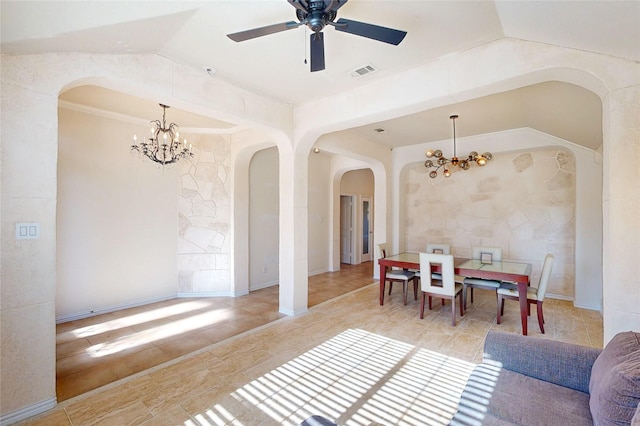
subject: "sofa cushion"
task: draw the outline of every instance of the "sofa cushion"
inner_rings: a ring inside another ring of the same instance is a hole
[[[590,393],[590,408],[595,424],[600,425],[612,425],[629,424],[634,416],[640,400],[640,333],[628,331],[617,334],[606,346],[594,363],[592,370],[589,387]]]
[[[497,364],[483,363],[475,368],[463,392],[455,415],[450,425],[505,425],[509,424],[528,425],[543,425],[582,426],[593,423],[589,409],[589,394],[537,379],[502,368]]]

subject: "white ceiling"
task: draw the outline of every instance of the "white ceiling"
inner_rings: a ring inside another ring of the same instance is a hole
[[[398,1],[351,0],[338,11],[337,16],[408,31],[407,36],[398,47],[325,28],[326,70],[312,74],[304,63],[309,30],[303,27],[239,43],[231,41],[225,34],[295,19],[295,9],[284,0],[242,1],[9,1],[1,0],[1,53],[25,54],[47,52],[154,53],[205,72],[206,66],[216,70],[213,76],[262,95],[295,105],[353,88],[453,53],[506,37],[528,40],[595,52],[640,62],[640,1]],[[460,136],[528,126],[595,149],[601,144],[601,107],[597,97],[577,87],[559,83],[547,83],[463,103],[356,129],[383,144],[397,146],[446,139],[451,133],[450,113],[459,113],[458,127]],[[128,103],[108,92],[102,92],[106,109],[124,107]],[[351,78],[349,71],[370,63],[379,71],[360,78]],[[146,103],[152,119],[161,111],[154,100]],[[83,101],[82,93],[71,93],[74,102]],[[233,124],[211,122],[212,126],[229,127]],[[385,128],[388,132],[376,133],[372,128]],[[552,104],[554,108],[540,108]]]

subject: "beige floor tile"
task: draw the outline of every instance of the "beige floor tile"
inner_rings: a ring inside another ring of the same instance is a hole
[[[24,422],[25,425],[32,426],[72,426],[67,414],[64,410],[58,410],[28,420]]]
[[[153,417],[139,424],[141,426],[172,426],[179,425],[196,424],[194,420],[189,415],[181,406],[177,405],[160,411],[153,413]]]

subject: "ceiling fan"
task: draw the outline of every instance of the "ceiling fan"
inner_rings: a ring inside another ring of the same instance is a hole
[[[310,36],[310,64],[311,72],[319,71],[325,69],[323,28],[328,25],[333,26],[336,30],[392,44],[397,45],[403,40],[407,33],[403,31],[361,22],[341,18],[335,21],[337,10],[345,4],[348,0],[287,0],[296,10],[296,15],[298,22],[292,21],[275,24],[243,31],[227,35],[231,40],[239,42],[300,27],[305,25],[314,32]]]

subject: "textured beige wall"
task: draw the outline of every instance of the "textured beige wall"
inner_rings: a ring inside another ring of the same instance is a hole
[[[450,244],[454,255],[464,257],[471,256],[471,246],[478,245],[501,247],[505,259],[526,261],[534,265],[532,283],[537,282],[545,253],[553,253],[556,257],[548,292],[566,298],[574,298],[575,209],[575,166],[572,153],[562,149],[545,149],[509,154],[497,154],[487,166],[482,168],[474,166],[468,171],[456,171],[448,179],[440,175],[434,179],[430,178],[425,167],[421,163],[411,167],[406,174],[406,224],[404,230],[408,251],[422,251],[429,242]]]
[[[56,317],[60,322],[126,306],[176,296],[176,208],[177,169],[172,166],[162,167],[129,151],[132,135],[148,131],[146,126],[136,125],[101,116],[60,108],[59,115],[56,265],[57,269],[56,298]]]
[[[278,150],[276,146],[256,152],[251,160],[249,172],[250,185],[249,194],[249,291],[255,290],[277,284],[279,273],[279,194],[278,179],[279,169]]]
[[[186,134],[188,141],[193,144],[194,157],[188,161],[178,163],[180,168],[178,195],[178,248],[177,252],[178,266],[178,294],[183,296],[210,295],[229,295],[231,290],[230,277],[231,260],[230,249],[230,148],[228,138],[224,136],[207,134],[193,135]]]

